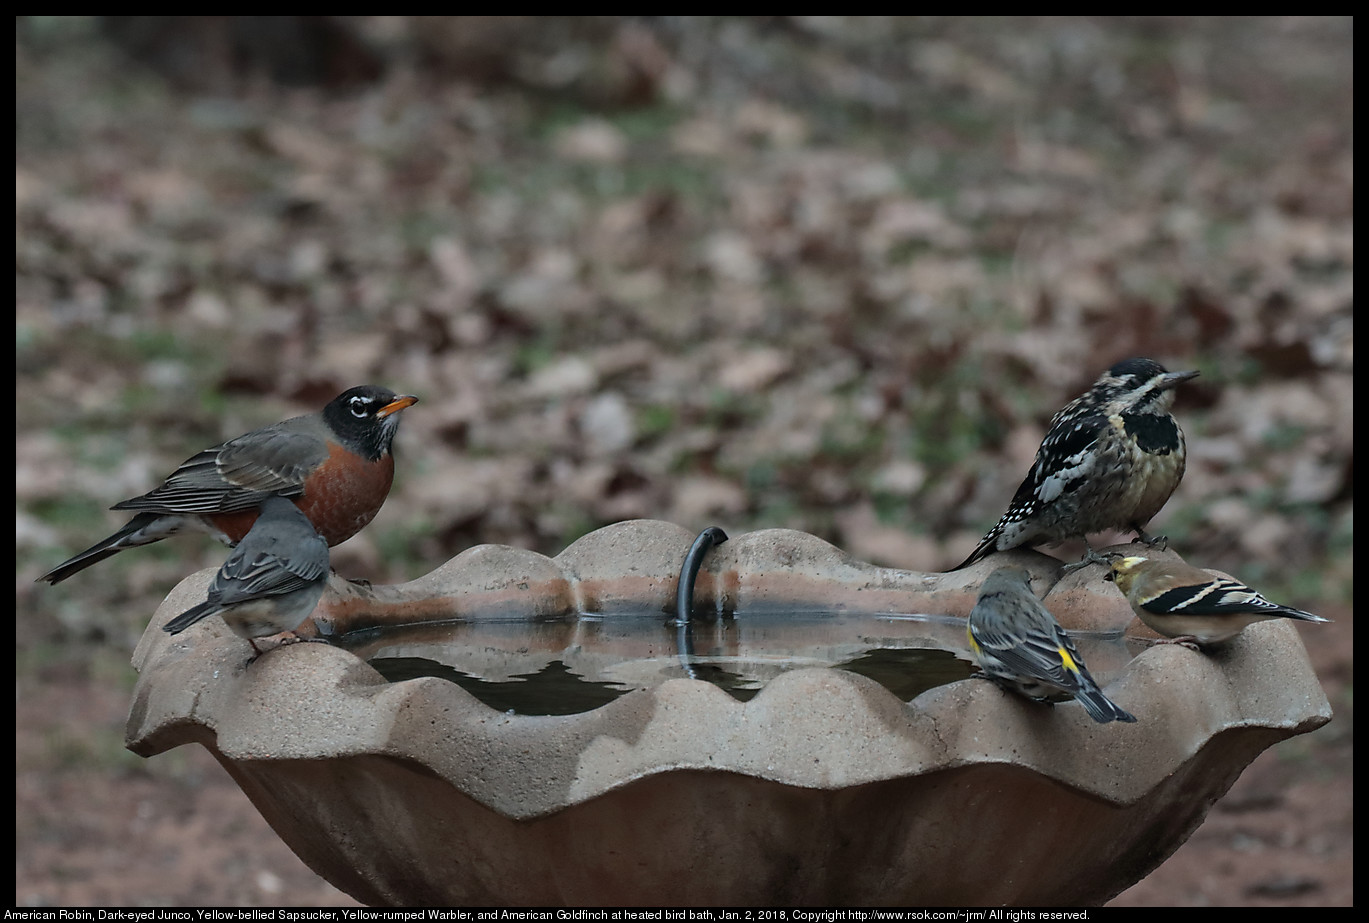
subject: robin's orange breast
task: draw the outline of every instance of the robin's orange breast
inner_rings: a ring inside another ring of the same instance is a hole
[[[351,537],[372,521],[387,497],[393,482],[394,459],[388,452],[374,463],[330,441],[328,458],[306,477],[303,494],[294,501],[329,546],[337,545]],[[234,543],[242,540],[257,519],[258,510],[253,510],[206,517]]]

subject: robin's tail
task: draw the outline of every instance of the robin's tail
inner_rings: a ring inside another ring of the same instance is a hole
[[[180,517],[169,517],[160,513],[145,512],[137,515],[122,528],[108,537],[59,565],[40,577],[35,582],[45,581],[54,585],[82,570],[108,558],[127,548],[156,542],[176,532],[181,524]]]
[[[1099,723],[1108,723],[1115,720],[1127,723],[1134,723],[1137,719],[1108,699],[1096,685],[1088,685],[1076,691],[1075,696],[1094,720]]]

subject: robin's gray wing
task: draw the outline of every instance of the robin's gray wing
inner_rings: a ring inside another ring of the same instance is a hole
[[[275,495],[290,497],[301,495],[306,477],[329,457],[328,445],[321,435],[285,427],[295,421],[286,421],[204,450],[186,461],[159,487],[142,496],[119,502],[112,509],[181,514],[239,512],[257,507],[265,497]]]

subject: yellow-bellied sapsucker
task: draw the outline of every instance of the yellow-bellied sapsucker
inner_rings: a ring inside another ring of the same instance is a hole
[[[1148,542],[1143,527],[1164,505],[1183,477],[1186,457],[1184,435],[1170,412],[1175,386],[1196,376],[1198,371],[1170,372],[1150,358],[1133,358],[1119,362],[1098,378],[1088,391],[1057,412],[1029,470],[1007,510],[970,555],[954,569],[964,568],[995,552],[1050,543],[1111,529],[1131,529]]]

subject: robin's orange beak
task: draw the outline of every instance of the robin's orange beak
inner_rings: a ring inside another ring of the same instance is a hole
[[[381,408],[376,414],[377,418],[383,419],[390,415],[401,411],[418,402],[419,398],[413,395],[399,395],[395,400]]]

